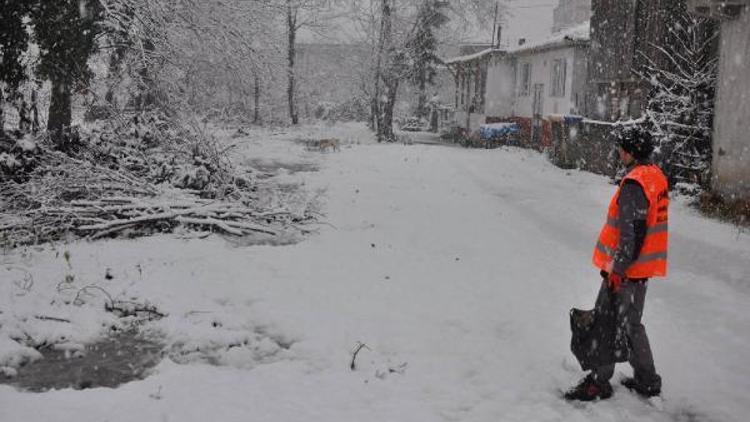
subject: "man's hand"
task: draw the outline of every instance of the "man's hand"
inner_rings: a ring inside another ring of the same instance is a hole
[[[618,292],[622,283],[624,279],[622,275],[612,272],[608,275],[608,285],[611,290],[615,292]]]

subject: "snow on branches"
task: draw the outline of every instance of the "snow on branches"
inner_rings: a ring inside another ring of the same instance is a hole
[[[649,121],[653,125],[657,142],[656,158],[665,170],[672,182],[682,182],[706,186],[709,182],[712,150],[711,143],[718,64],[716,50],[718,35],[717,26],[707,19],[690,15],[685,11],[678,12],[668,30],[667,43],[652,46],[657,52],[657,58],[649,58],[645,55],[647,63],[641,76],[650,83],[652,89],[646,113]]]
[[[107,35],[102,50],[110,52],[109,69],[110,84],[107,100],[121,108],[127,105],[140,110],[152,108],[187,110],[216,117],[252,116],[252,101],[256,85],[268,86],[281,65],[277,50],[282,36],[274,24],[275,11],[265,3],[239,0],[219,1],[214,0],[177,2],[162,0],[101,0],[104,10],[104,25]]]
[[[4,199],[0,216],[0,245],[11,246],[61,240],[71,235],[87,237],[93,239],[124,234],[138,236],[171,231],[180,226],[194,229],[214,231],[237,236],[251,235],[271,241],[275,236],[288,240],[305,231],[294,224],[313,219],[307,206],[284,200],[276,202],[269,201],[268,196],[283,195],[265,187],[252,173],[240,174],[227,159],[227,148],[223,148],[196,124],[189,131],[159,115],[140,114],[121,126],[103,126],[94,131],[81,135],[74,153],[64,153],[53,149],[48,139],[41,138],[32,151],[19,156],[27,165],[15,166],[15,159],[6,153],[0,154],[0,169],[11,174],[0,183],[0,197]]]

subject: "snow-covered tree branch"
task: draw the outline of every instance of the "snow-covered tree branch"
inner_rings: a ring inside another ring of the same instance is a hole
[[[646,112],[648,119],[653,126],[658,144],[656,157],[673,183],[678,182],[696,183],[705,187],[710,182],[711,144],[718,65],[718,58],[712,52],[717,48],[718,34],[716,24],[707,19],[693,16],[684,11],[674,18],[674,23],[669,29],[669,43],[651,46],[659,53],[655,59],[646,57],[646,67],[640,74],[651,84],[651,92]]]

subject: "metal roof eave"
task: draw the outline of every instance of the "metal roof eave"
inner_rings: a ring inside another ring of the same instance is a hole
[[[590,44],[590,40],[584,40],[564,39],[566,40],[557,41],[552,43],[524,48],[517,49],[508,53],[509,56],[517,56],[537,53],[545,51],[575,47],[588,47]]]

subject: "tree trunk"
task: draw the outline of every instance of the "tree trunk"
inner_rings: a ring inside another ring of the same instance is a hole
[[[387,106],[391,103],[391,96],[396,94],[392,90],[394,83],[393,67],[392,65],[394,53],[392,43],[392,9],[391,0],[382,0],[381,19],[381,25],[378,52],[376,71],[375,99],[376,117],[375,122],[377,123],[376,132],[377,142],[390,141],[394,140],[392,124],[393,111],[392,107]],[[386,98],[383,102],[381,91],[381,82],[388,91],[385,94]]]
[[[52,78],[51,97],[48,116],[48,123],[47,128],[54,140],[58,141],[62,140],[63,133],[65,128],[71,126],[71,93],[70,82],[64,78]]]
[[[28,133],[31,129],[32,123],[29,114],[30,109],[27,103],[25,97],[21,93],[17,93],[17,110],[19,118],[19,129],[21,132]]]
[[[427,116],[426,103],[427,102],[426,95],[426,70],[423,66],[419,71],[418,78],[418,94],[417,115],[421,118]]]
[[[253,124],[259,124],[260,122],[260,79],[256,74],[254,77],[254,109]]]
[[[395,141],[395,136],[393,130],[393,115],[399,82],[397,76],[395,67],[396,53],[393,45],[392,28],[392,21],[393,7],[392,0],[383,0],[384,36],[384,43],[386,51],[387,66],[383,75],[383,80],[386,91],[384,101],[381,107],[381,129],[383,140],[387,142],[391,142]]]
[[[378,133],[378,115],[379,113],[377,103],[377,98],[375,97],[370,100],[370,119],[369,123],[370,129]]]
[[[288,87],[287,91],[289,114],[292,124],[294,125],[298,124],[298,116],[295,101],[295,67],[296,41],[296,11],[292,4],[292,0],[287,0],[288,47]]]
[[[376,133],[376,137],[379,143],[382,141],[380,120],[380,106],[379,108],[380,97],[382,70],[382,64],[384,52],[384,34],[383,27],[384,21],[381,21],[381,26],[378,43],[378,47],[376,55],[375,71],[374,80],[373,96],[371,100],[371,120],[372,128]]]
[[[38,91],[36,88],[32,90],[31,97],[31,108],[32,120],[31,125],[32,133],[37,134],[40,128],[39,116],[38,105]]]
[[[382,142],[380,119],[380,109],[379,105],[380,99],[382,64],[383,47],[382,42],[382,33],[379,42],[375,70],[373,94],[371,101],[371,124],[372,128],[376,133],[377,142]]]
[[[0,86],[0,140],[4,138],[5,137],[4,128],[5,121],[4,120],[4,90],[1,84]]]
[[[387,92],[385,94],[385,101],[382,106],[382,137],[385,142],[395,142],[396,138],[393,129],[393,117],[396,99],[399,84],[398,80],[391,71],[385,83]]]

